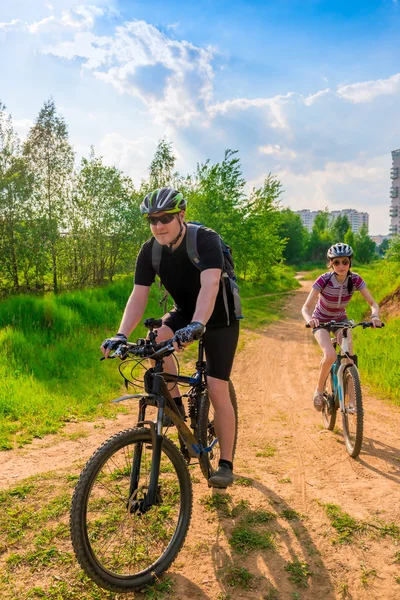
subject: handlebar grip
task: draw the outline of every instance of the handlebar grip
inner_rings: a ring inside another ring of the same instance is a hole
[[[311,327],[307,322],[305,325],[306,328],[311,328]]]

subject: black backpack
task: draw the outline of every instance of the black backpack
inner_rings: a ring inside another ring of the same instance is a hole
[[[231,249],[223,240],[220,235],[219,237],[224,261],[221,277],[224,304],[227,316],[227,324],[230,324],[228,297],[228,292],[232,294],[234,305],[234,311],[236,319],[243,319],[238,286],[236,282],[236,276],[234,268],[234,263]],[[200,228],[213,231],[200,223],[194,222],[188,222],[186,225],[187,229],[186,234],[186,242],[187,254],[193,265],[200,269],[201,267],[201,260],[198,253],[197,246],[197,233]],[[162,246],[154,239],[152,250],[152,266],[157,275],[159,275],[162,250]]]

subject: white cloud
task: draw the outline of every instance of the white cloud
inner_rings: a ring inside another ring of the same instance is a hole
[[[99,147],[99,154],[103,156],[105,163],[116,166],[132,178],[136,185],[140,184],[142,178],[146,177],[148,173],[149,162],[149,157],[153,156],[157,146],[157,140],[147,136],[144,136],[136,140],[132,140],[115,133],[110,133],[101,140]]]
[[[84,6],[79,6],[72,9],[63,11],[60,19],[52,15],[30,25],[28,27],[29,32],[33,34],[44,32],[53,32],[59,30],[64,30],[69,28],[73,30],[76,29],[92,29],[96,19],[105,13],[105,9],[92,5],[88,5]]]
[[[284,109],[285,103],[289,101],[294,94],[291,92],[285,95],[280,95],[270,98],[262,98],[250,99],[244,98],[229,100],[217,103],[209,107],[209,112],[212,117],[214,117],[219,114],[223,115],[229,112],[244,111],[251,109],[261,109],[267,112],[270,125],[274,128],[281,129],[288,129],[289,127],[285,116]]]
[[[267,145],[258,147],[258,153],[266,155],[272,155],[278,158],[283,158],[292,159],[297,157],[295,152],[287,148],[283,148],[278,144],[273,145]]]
[[[0,22],[0,31],[6,32],[16,30],[24,30],[27,28],[27,24],[23,21],[18,19],[15,19],[10,22]]]
[[[319,91],[316,93],[308,96],[304,98],[304,103],[306,106],[310,106],[315,102],[325,96],[331,92],[330,88],[328,88]]]
[[[392,95],[400,93],[400,72],[386,79],[379,79],[342,86],[337,89],[337,95],[340,97],[355,103],[365,103],[370,102],[379,96],[384,95]]]
[[[79,57],[84,59],[83,67],[94,72],[95,77],[112,85],[122,94],[128,94],[140,98],[157,122],[173,122],[181,126],[186,126],[195,118],[201,118],[206,105],[211,101],[213,72],[211,63],[214,53],[213,48],[200,48],[186,41],[175,41],[145,21],[133,21],[117,27],[113,37],[98,37],[87,31],[76,34],[72,40],[44,48],[42,52],[65,58]]]

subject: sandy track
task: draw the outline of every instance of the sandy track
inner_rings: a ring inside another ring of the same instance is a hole
[[[276,550],[254,551],[243,557],[232,552],[228,542],[233,530],[240,520],[240,516],[226,518],[206,511],[199,500],[211,493],[197,472],[199,481],[194,484],[195,497],[192,523],[185,546],[170,572],[175,581],[174,598],[204,600],[231,598],[265,599],[272,583],[279,592],[279,600],[303,599],[328,600],[339,598],[395,600],[400,597],[400,586],[394,578],[400,576],[400,567],[394,560],[396,548],[391,538],[358,537],[351,545],[332,545],[336,532],[330,525],[321,503],[333,503],[360,520],[380,519],[400,525],[400,409],[373,397],[364,388],[365,432],[363,449],[357,461],[349,458],[344,448],[339,415],[337,433],[323,431],[321,416],[313,410],[311,399],[317,376],[319,356],[310,331],[305,329],[299,313],[311,283],[303,281],[302,288],[287,299],[286,319],[267,327],[261,334],[246,334],[245,350],[237,357],[233,377],[239,401],[240,427],[235,469],[236,475],[253,478],[253,487],[233,486],[231,493],[233,504],[246,499],[251,507],[275,511],[279,517],[274,526]],[[132,415],[120,415],[117,419],[103,424],[84,423],[68,425],[64,434],[85,430],[88,437],[73,441],[55,435],[36,441],[27,448],[0,454],[0,487],[7,487],[32,474],[61,469],[86,460],[97,446],[111,434],[132,424]],[[308,563],[313,573],[309,580],[310,587],[301,591],[289,581],[284,567],[296,557]],[[255,577],[249,590],[227,585],[228,569],[239,566],[247,568]],[[300,520],[289,521],[281,516],[282,512],[291,509],[302,515]],[[272,448],[272,456],[255,456],[267,447]],[[362,573],[375,570],[375,575],[369,575],[363,584]],[[373,341],[374,332],[366,331]]]

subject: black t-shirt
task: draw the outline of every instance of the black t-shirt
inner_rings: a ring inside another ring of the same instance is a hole
[[[168,246],[162,246],[162,253],[160,265],[160,278],[162,283],[175,302],[175,308],[181,311],[187,318],[189,323],[192,319],[195,310],[197,299],[200,289],[200,273],[205,270],[214,268],[223,269],[223,257],[220,242],[219,235],[210,229],[199,228],[197,232],[197,249],[201,264],[200,269],[193,265],[188,256],[186,245],[186,234],[177,249],[171,252]],[[134,281],[136,285],[151,286],[155,279],[156,274],[152,265],[152,249],[154,237],[144,243],[137,258]],[[219,327],[227,325],[227,316],[222,291],[222,281],[220,287],[213,312],[206,327]],[[235,320],[232,295],[228,292],[228,303],[231,321]]]

